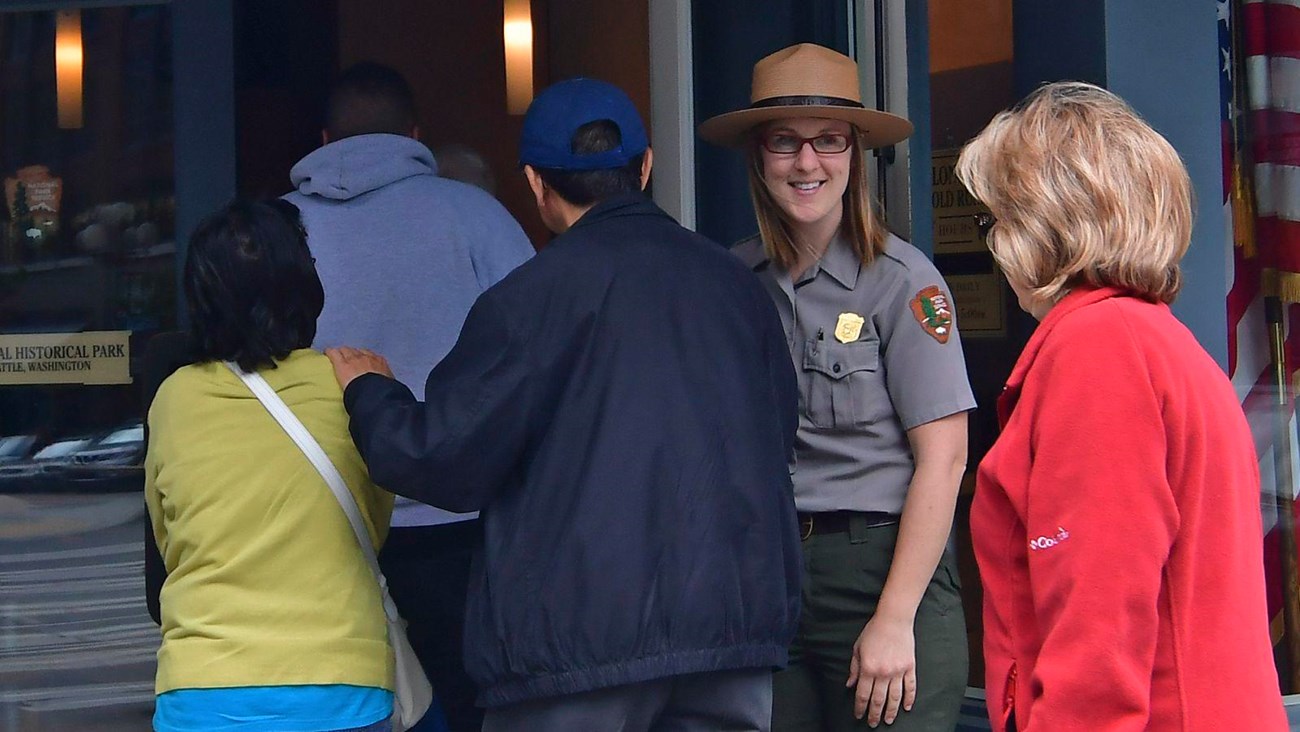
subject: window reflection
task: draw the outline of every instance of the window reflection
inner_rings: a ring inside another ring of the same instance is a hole
[[[82,51],[81,127],[60,128],[58,86],[69,72],[56,69],[56,11],[0,13],[0,309],[0,597],[0,729],[19,731],[57,729],[138,730],[150,728],[158,631],[145,611],[142,571],[145,518],[141,496],[144,437],[140,391],[142,352],[150,336],[176,326],[171,34],[169,5],[79,9]]]

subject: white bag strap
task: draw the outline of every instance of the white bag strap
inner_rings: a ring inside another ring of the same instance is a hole
[[[328,485],[348,519],[363,553],[380,586],[385,615],[389,622],[399,622],[400,617],[388,591],[386,580],[379,566],[374,548],[358,507],[341,474],[313,436],[260,374],[245,372],[234,362],[225,362],[226,366],[243,381],[304,454]]]

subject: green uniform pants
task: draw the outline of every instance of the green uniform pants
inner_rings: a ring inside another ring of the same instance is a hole
[[[874,612],[890,567],[898,532],[898,524],[867,528],[865,518],[861,523],[851,519],[848,532],[811,535],[803,544],[802,610],[798,632],[791,647],[789,666],[773,675],[773,732],[812,732],[868,729],[866,716],[859,720],[853,717],[854,689],[846,687],[853,644]],[[955,728],[967,681],[968,655],[965,626],[954,557],[946,551],[917,610],[915,625],[917,694],[912,711],[900,711],[892,726],[882,723],[876,728],[907,732],[950,732]]]

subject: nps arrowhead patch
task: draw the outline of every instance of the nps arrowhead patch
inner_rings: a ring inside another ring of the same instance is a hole
[[[952,329],[952,314],[950,308],[948,295],[934,284],[921,289],[910,302],[910,308],[922,328],[932,337],[941,344],[948,342]]]

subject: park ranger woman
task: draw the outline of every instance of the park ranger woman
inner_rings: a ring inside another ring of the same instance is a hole
[[[774,676],[773,730],[842,730],[885,721],[896,730],[953,730],[967,678],[967,643],[954,561],[947,547],[967,449],[967,413],[974,405],[947,287],[930,261],[917,249],[886,231],[868,189],[866,160],[871,148],[899,143],[911,133],[911,123],[862,106],[855,63],[843,54],[803,43],[765,57],[753,68],[752,106],[707,120],[699,130],[705,140],[746,150],[759,235],[737,245],[733,251],[762,279],[780,312],[800,386],[800,422],[792,472],[803,537],[802,617],[788,667]]]

